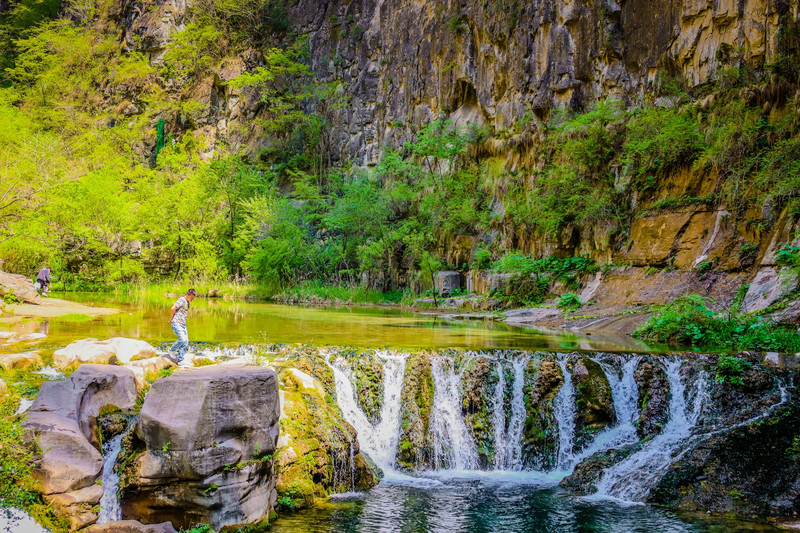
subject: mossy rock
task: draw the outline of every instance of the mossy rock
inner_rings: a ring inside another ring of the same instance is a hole
[[[572,360],[570,366],[576,402],[576,422],[575,445],[578,450],[590,443],[594,435],[606,428],[616,423],[616,414],[610,385],[604,371],[599,364],[587,357]]]
[[[364,490],[373,486],[379,481],[379,471],[360,453],[356,432],[344,419],[332,396],[318,383],[311,389],[302,386],[287,366],[283,366],[279,376],[282,385],[283,413],[281,420],[281,434],[286,443],[276,454],[277,488],[279,500],[284,510],[310,507],[319,499],[327,498],[330,493],[354,490]],[[305,369],[313,368],[314,364],[300,365]]]
[[[663,366],[652,356],[646,356],[639,365],[634,374],[639,393],[639,403],[640,415],[636,422],[637,432],[640,438],[645,438],[659,433],[669,418],[669,383]]]
[[[356,399],[360,407],[371,423],[375,424],[380,421],[383,402],[384,384],[384,371],[383,364],[372,351],[349,351],[339,354],[345,358],[352,374],[352,380],[356,395]]]
[[[430,421],[433,409],[433,399],[434,387],[430,355],[423,352],[410,354],[406,362],[406,370],[401,395],[401,426],[397,454],[397,463],[400,468],[406,470],[418,470],[432,468],[433,464],[433,444],[430,435]]]
[[[526,467],[541,470],[552,469],[555,465],[558,449],[558,425],[554,415],[553,405],[557,394],[564,382],[560,367],[552,355],[539,356],[531,358],[526,369],[526,384],[524,388],[526,415],[522,439],[522,457],[523,463]]]
[[[494,456],[494,427],[492,417],[492,397],[497,379],[497,375],[493,368],[492,361],[484,357],[473,357],[463,362],[461,372],[462,406],[462,413],[466,425],[476,445],[480,468],[486,468],[493,463]]]

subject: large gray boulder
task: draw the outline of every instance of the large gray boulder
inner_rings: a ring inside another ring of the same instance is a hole
[[[40,484],[40,488],[50,503],[70,516],[73,529],[77,529],[93,522],[98,517],[94,513],[84,512],[86,507],[96,506],[104,492],[102,486],[97,484],[102,472],[103,460],[100,452],[96,420],[101,408],[111,406],[123,409],[131,409],[136,404],[137,392],[133,372],[122,367],[103,365],[82,365],[67,380],[56,382],[44,382],[23,424],[28,429],[30,438],[36,442],[41,453],[34,474]]]
[[[272,369],[250,366],[216,366],[178,372],[154,383],[143,404],[135,435],[143,443],[143,450],[131,464],[135,471],[123,475],[129,480],[123,491],[121,501],[124,518],[134,518],[146,523],[170,521],[178,528],[201,522],[210,524],[216,529],[227,525],[253,523],[268,515],[276,500],[272,455],[278,439],[280,413],[277,376]]]
[[[9,294],[26,303],[39,304],[40,300],[31,280],[25,276],[3,272],[0,272],[0,299],[6,295]]]

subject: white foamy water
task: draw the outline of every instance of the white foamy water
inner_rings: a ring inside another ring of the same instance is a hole
[[[513,375],[513,391],[511,405],[511,415],[507,429],[505,425],[506,411],[504,403],[505,391],[507,384],[503,367],[504,360],[497,361],[498,382],[495,388],[493,396],[494,454],[493,466],[496,471],[511,470],[516,471],[522,469],[522,434],[526,415],[524,401],[525,367],[527,363],[527,358],[512,359]]]
[[[100,501],[100,509],[98,521],[97,523],[102,524],[121,520],[121,510],[118,493],[119,485],[119,475],[113,470],[119,453],[121,449],[121,440],[135,427],[136,419],[134,418],[129,424],[125,431],[104,444],[103,448],[104,464],[102,477],[104,490],[103,495]]]
[[[674,460],[674,456],[686,439],[692,435],[692,431],[699,417],[703,403],[707,397],[705,376],[700,374],[691,395],[691,400],[687,400],[686,386],[681,378],[682,359],[667,361],[666,372],[670,387],[669,419],[661,433],[643,445],[641,449],[620,462],[606,469],[598,485],[595,497],[612,499],[628,502],[643,502],[652,488]]]
[[[574,465],[596,453],[634,443],[639,440],[634,423],[638,417],[638,387],[635,380],[635,372],[641,359],[637,355],[623,363],[621,377],[612,365],[599,360],[595,360],[602,368],[607,378],[611,390],[617,423],[612,427],[607,428],[600,432],[588,446],[578,454]]]
[[[335,379],[337,402],[345,419],[356,429],[360,446],[379,467],[386,471],[393,471],[399,434],[402,385],[405,371],[405,357],[391,356],[383,352],[376,352],[376,356],[384,360],[384,390],[380,421],[374,426],[368,419],[358,404],[354,390],[347,374],[342,368],[345,363],[341,358],[330,363]]]
[[[556,470],[562,472],[570,472],[575,464],[574,442],[575,430],[575,393],[571,375],[566,366],[568,357],[559,357],[558,361],[563,377],[563,383],[557,394],[554,404],[554,414],[558,424],[559,441]]]
[[[478,456],[475,444],[466,426],[462,413],[462,397],[460,389],[460,377],[455,371],[452,360],[442,357],[436,357],[432,359],[431,367],[434,385],[433,411],[431,421],[434,449],[434,461],[437,468],[460,471],[478,469]]]

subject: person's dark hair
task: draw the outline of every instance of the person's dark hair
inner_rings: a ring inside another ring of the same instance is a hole
[[[186,294],[188,295],[197,296],[197,294],[196,290],[192,288],[193,289],[189,289]]]

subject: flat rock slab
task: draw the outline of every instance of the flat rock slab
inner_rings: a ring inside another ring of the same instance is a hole
[[[42,359],[38,351],[30,351],[16,354],[0,354],[0,366],[6,370],[30,370],[40,368],[43,363]]]
[[[95,363],[100,364],[117,363],[126,364],[134,360],[151,358],[156,356],[155,350],[148,342],[120,337],[115,337],[107,340],[85,339],[73,342],[66,347],[58,350],[53,355],[53,363],[57,368],[64,369],[83,363]]]
[[[133,520],[125,520],[101,524],[96,524],[91,526],[84,531],[87,533],[177,533],[171,522],[167,522],[156,524],[146,524]]]

